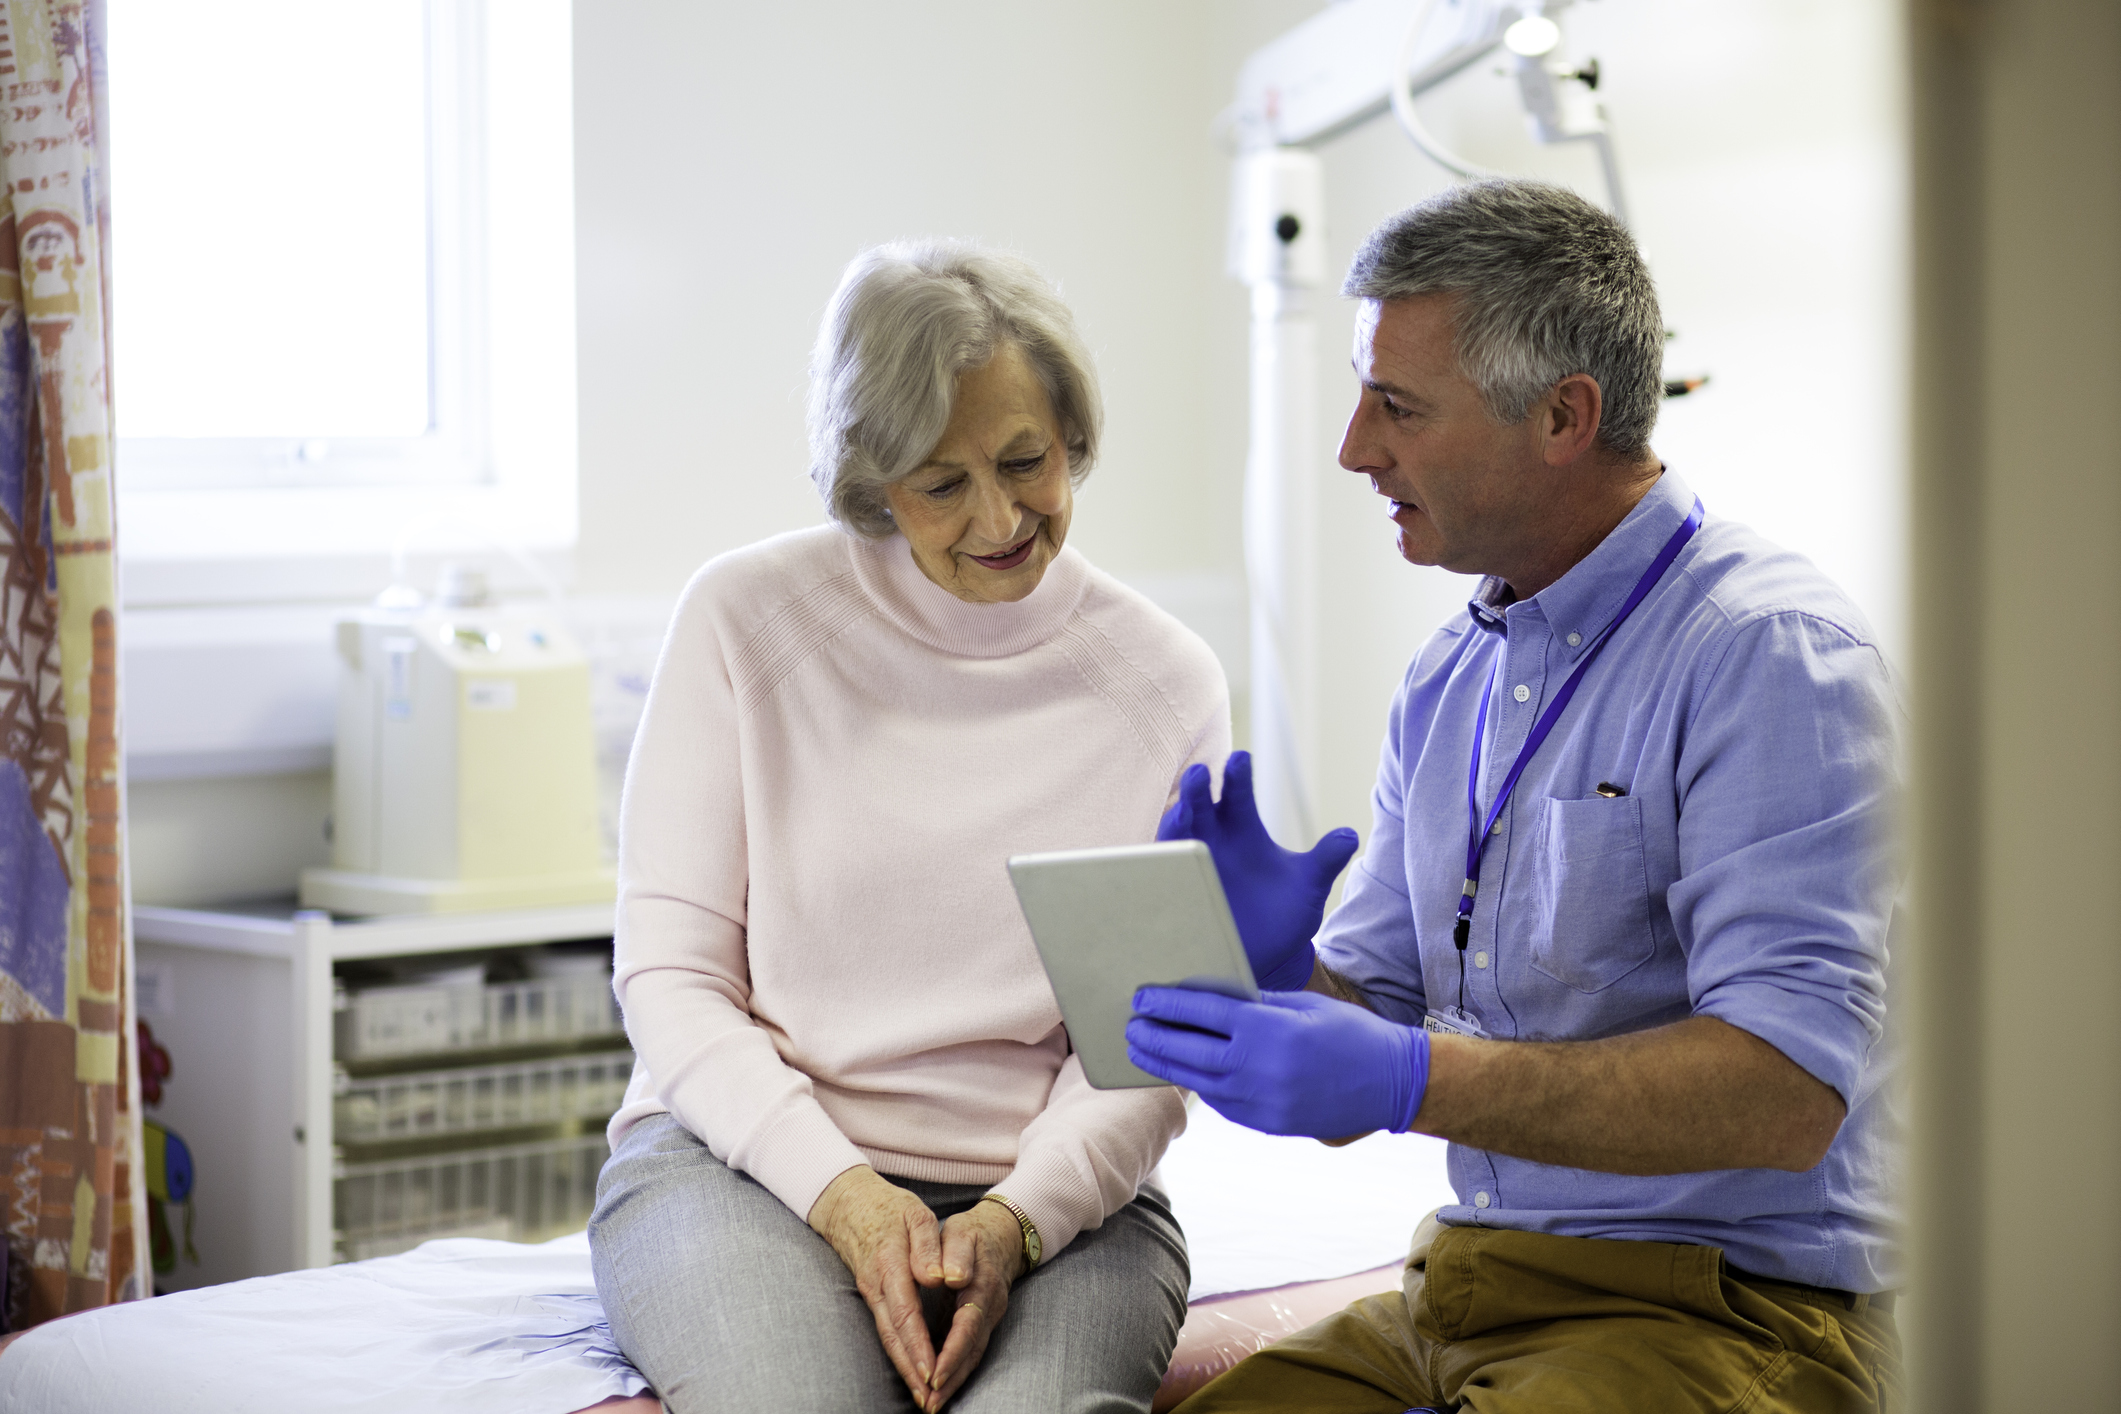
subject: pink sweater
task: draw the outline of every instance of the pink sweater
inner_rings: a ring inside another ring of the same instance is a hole
[[[611,1138],[645,1115],[668,1110],[725,1162],[755,1178],[801,1216],[836,1175],[865,1161],[886,1175],[998,1187],[1029,1211],[1050,1254],[1130,1201],[1185,1120],[1174,1089],[1095,1091],[1084,1080],[1004,869],[1010,854],[1148,840],[1187,763],[1220,764],[1230,745],[1226,683],[1208,648],[1180,624],[1067,548],[1020,604],[967,605],[924,578],[901,536],[873,543],[824,526],[779,537],[710,561],[689,584],[667,637],[629,765],[622,812],[616,986],[639,1062]]]

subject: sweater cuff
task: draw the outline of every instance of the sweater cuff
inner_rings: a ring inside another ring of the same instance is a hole
[[[815,1102],[806,1100],[788,1110],[731,1156],[732,1166],[750,1175],[782,1201],[799,1219],[805,1220],[826,1186],[848,1169],[869,1163],[866,1157],[851,1143]]]
[[[989,1189],[1010,1198],[1030,1217],[1040,1236],[1042,1266],[1064,1249],[1081,1231],[1101,1225],[1104,1217],[1102,1198],[1093,1182],[1048,1154],[1029,1157]]]

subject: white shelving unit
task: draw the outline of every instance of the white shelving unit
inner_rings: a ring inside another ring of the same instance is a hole
[[[172,1055],[173,1071],[155,1116],[187,1140],[198,1166],[194,1205],[201,1265],[183,1265],[161,1288],[201,1285],[296,1268],[325,1266],[335,1261],[333,1189],[336,1168],[334,967],[341,963],[606,938],[613,932],[610,905],[588,905],[444,917],[338,919],[287,906],[206,910],[142,906],[134,909],[134,934],[142,977],[143,1017]],[[400,1077],[396,1087],[365,1079],[356,1089],[384,1104],[410,1093],[409,1084],[425,1080],[442,1108],[441,1118],[414,1119],[412,1132],[460,1133],[479,1103],[558,1119],[554,1106],[592,1104],[585,1086],[610,1086],[610,1075],[580,1067],[474,1075],[494,1068],[436,1062],[457,1078],[484,1090],[446,1095],[445,1069]],[[493,1033],[514,1041],[552,1032],[549,1019],[526,1016],[505,996],[501,1016],[483,1015],[463,1024],[517,1028]],[[562,1181],[579,1188],[580,1177],[570,1171]],[[525,1181],[510,1169],[507,1182]]]

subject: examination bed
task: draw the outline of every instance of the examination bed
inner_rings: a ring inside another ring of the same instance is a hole
[[[658,1405],[614,1344],[595,1296],[585,1236],[579,1233],[536,1246],[468,1239],[434,1241],[398,1256],[205,1288],[85,1313],[40,1326],[0,1349],[0,1414],[80,1414],[117,1409],[153,1410],[158,1414],[281,1414],[291,1408],[334,1414],[575,1414],[653,1414]],[[1420,1216],[1449,1198],[1441,1143],[1414,1136],[1376,1136],[1344,1149],[1252,1134],[1195,1105],[1188,1133],[1172,1146],[1160,1173],[1187,1233],[1193,1262],[1189,1317],[1156,1408],[1165,1409],[1249,1352],[1366,1294],[1397,1286],[1399,1259]]]

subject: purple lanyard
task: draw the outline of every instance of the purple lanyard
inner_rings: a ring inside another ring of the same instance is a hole
[[[1453,932],[1455,947],[1462,953],[1467,948],[1482,857],[1493,828],[1523,772],[1569,704],[1589,667],[1615,632],[1654,587],[1702,523],[1705,511],[1698,496],[1689,514],[1663,546],[1613,618],[1592,641],[1548,707],[1538,719],[1501,786],[1483,824],[1476,794],[1488,708],[1503,656],[1499,651],[1480,704],[1472,749],[1467,792],[1470,833],[1467,852],[1466,874]]]

